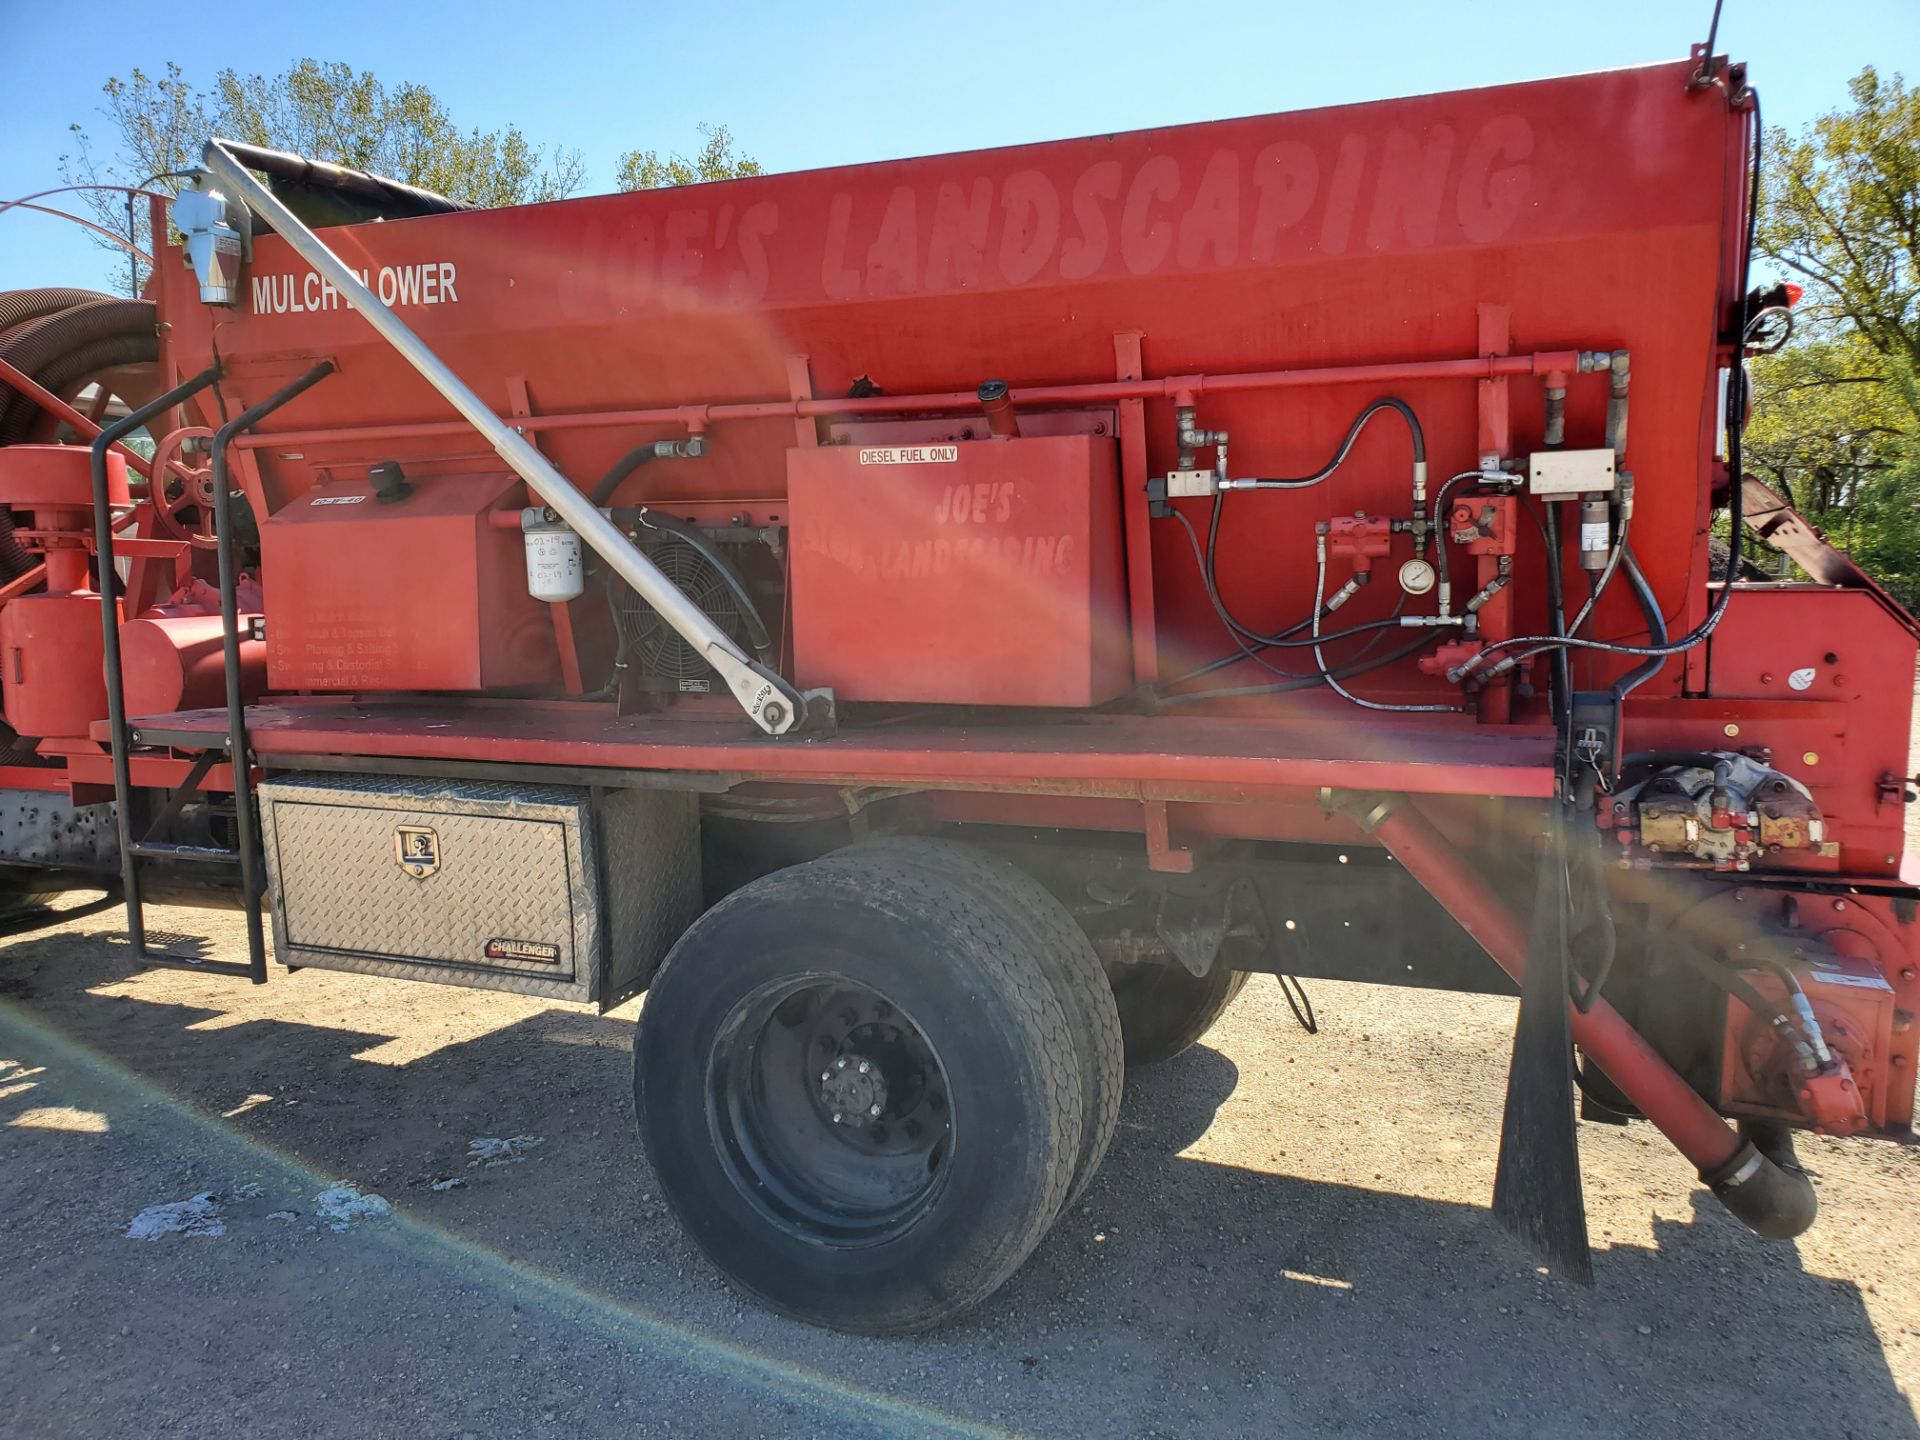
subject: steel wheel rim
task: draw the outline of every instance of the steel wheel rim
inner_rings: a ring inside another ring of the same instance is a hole
[[[896,1239],[925,1215],[946,1183],[955,1129],[947,1071],[924,1032],[910,1016],[874,987],[841,975],[814,973],[769,982],[739,1000],[722,1023],[710,1051],[706,1086],[709,1128],[723,1165],[739,1193],[779,1232],[805,1242],[853,1249]]]

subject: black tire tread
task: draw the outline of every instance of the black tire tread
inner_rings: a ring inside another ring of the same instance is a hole
[[[1075,1045],[1085,1106],[1080,1149],[1073,1180],[1061,1209],[1062,1216],[1077,1206],[1097,1172],[1117,1127],[1124,1085],[1124,1043],[1120,1017],[1107,976],[1087,935],[1062,902],[1038,880],[1013,863],[968,843],[936,837],[894,837],[860,844],[841,854],[855,854],[875,850],[915,857],[949,880],[964,880],[979,898],[1007,907],[1008,918],[1027,926],[1048,963],[1062,1003],[1075,1030]]]
[[[642,1013],[635,1045],[645,1045],[648,1013],[658,1013],[663,995],[670,1006],[677,987],[702,983],[686,958],[695,951],[686,942],[708,921],[737,907],[821,896],[823,886],[892,917],[931,923],[954,938],[986,976],[1035,1071],[1041,1112],[1032,1116],[1031,1134],[1050,1137],[1040,1198],[1022,1224],[995,1238],[966,1274],[952,1275],[937,1300],[886,1305],[877,1297],[856,1316],[822,1317],[788,1305],[735,1275],[735,1281],[784,1314],[861,1333],[895,1335],[915,1333],[941,1324],[985,1299],[1015,1272],[1052,1225],[1074,1179],[1084,1107],[1068,1019],[1042,957],[1004,916],[1004,908],[930,873],[922,861],[877,847],[857,854],[845,851],[760,878],[722,900],[691,927],[661,965]],[[671,1187],[663,1186],[670,1204],[679,1205]]]
[[[1156,972],[1151,990],[1118,982],[1113,988],[1126,1038],[1126,1064],[1130,1067],[1153,1065],[1172,1058],[1199,1041],[1214,1025],[1243,990],[1252,972],[1228,969],[1218,964],[1203,977],[1194,977],[1171,959],[1163,964],[1125,967]],[[1139,1013],[1143,1007],[1152,1010],[1151,1015]]]

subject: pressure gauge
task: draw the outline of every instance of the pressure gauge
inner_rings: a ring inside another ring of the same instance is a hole
[[[1403,590],[1410,595],[1424,595],[1433,589],[1436,578],[1434,566],[1424,559],[1414,558],[1405,562],[1399,569],[1398,580]]]

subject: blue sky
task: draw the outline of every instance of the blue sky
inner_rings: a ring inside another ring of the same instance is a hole
[[[1059,3],[842,5],[753,3],[650,4],[645,0],[539,0],[534,4],[334,0],[327,4],[179,7],[95,0],[80,11],[2,0],[10,53],[40,59],[0,89],[0,199],[53,185],[75,120],[102,135],[99,86],[110,76],[179,59],[202,85],[221,67],[271,74],[308,55],[428,84],[463,126],[516,123],[537,143],[577,146],[588,161],[590,189],[610,189],[616,156],[625,148],[695,149],[702,120],[730,125],[742,150],[774,170],[792,170],[1516,81],[1675,57],[1704,36],[1711,0],[1608,0],[1607,4],[1553,5],[1534,0],[1211,0],[1204,4]],[[1845,101],[1844,81],[1867,62],[1920,79],[1920,4],[1915,0],[1727,0],[1719,48],[1750,62],[1770,120],[1793,127]],[[102,283],[111,260],[72,226],[17,210],[0,215],[0,287]]]

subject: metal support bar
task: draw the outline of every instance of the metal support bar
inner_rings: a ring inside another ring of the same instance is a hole
[[[250,979],[257,985],[267,981],[264,937],[260,903],[259,862],[252,792],[251,762],[247,748],[232,532],[231,497],[227,463],[228,447],[234,436],[246,430],[335,372],[333,361],[323,361],[221,427],[212,440],[212,485],[223,639],[228,737],[242,890],[247,929]]]
[[[108,486],[107,454],[123,437],[215,382],[220,372],[217,363],[101,430],[91,444],[91,472],[103,639],[103,655],[122,880],[129,941],[136,959],[145,959],[144,923],[131,813],[132,792],[118,612],[119,577],[113,561],[113,517]]]
[[[600,510],[529,442],[521,430],[504,422],[304,224],[258,182],[218,138],[203,147],[202,161],[341,294],[356,311],[491,444],[497,455],[720,675],[753,722],[767,734],[786,734],[804,718],[805,702],[799,693],[775,672],[746,655],[705,612],[663,574]]]
[[[221,753],[215,750],[206,750],[194,761],[188,773],[158,813],[151,818],[143,845],[157,842],[191,799],[201,793],[200,788]]]

